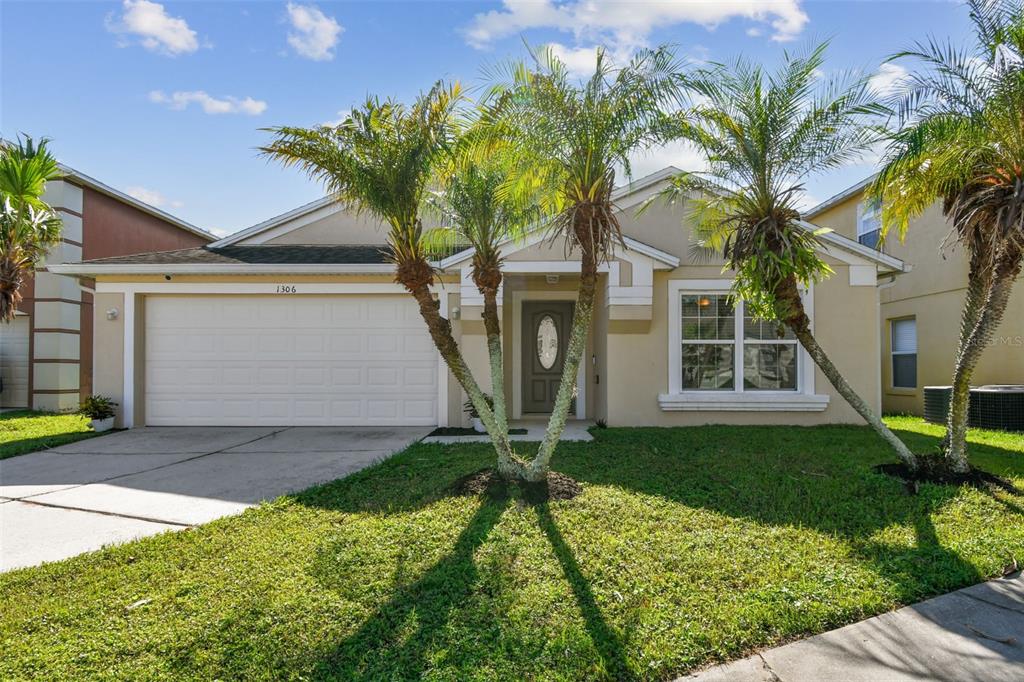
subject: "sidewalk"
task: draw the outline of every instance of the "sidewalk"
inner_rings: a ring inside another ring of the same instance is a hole
[[[1019,572],[1008,578],[989,581],[807,639],[764,651],[757,655],[680,678],[680,682],[798,682],[824,680],[840,682],[882,682],[912,680],[942,680],[1000,682],[1019,682],[1024,679],[1024,578]]]

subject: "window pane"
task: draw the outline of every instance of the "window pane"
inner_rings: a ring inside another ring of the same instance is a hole
[[[880,229],[875,229],[859,235],[858,238],[859,243],[873,249],[877,249],[880,239]]]
[[[745,343],[744,348],[744,386],[746,390],[797,390],[797,344],[759,344]]]
[[[917,388],[917,374],[916,353],[898,354],[892,356],[893,366],[893,386],[899,388]]]
[[[892,351],[895,353],[916,353],[917,349],[916,318],[893,320],[891,324],[892,332]]]
[[[696,317],[684,317],[682,320],[682,338],[686,340],[699,339],[699,319]]]
[[[684,344],[682,350],[682,386],[684,390],[732,390],[734,386],[733,346],[729,344]]]
[[[682,304],[681,313],[683,317],[697,317],[698,313],[698,297],[694,295],[682,295]]]
[[[746,314],[744,316],[744,338],[755,340],[795,340],[795,336],[789,328],[782,324],[774,321],[758,320]]]

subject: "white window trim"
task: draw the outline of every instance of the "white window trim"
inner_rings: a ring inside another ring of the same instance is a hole
[[[874,209],[869,209],[868,201],[862,200],[857,206],[857,221],[856,230],[857,242],[860,243],[861,236],[874,232],[880,232],[881,228],[881,206]],[[877,225],[874,229],[868,230],[864,230],[864,221],[867,216],[873,214],[877,219]]]
[[[663,411],[693,411],[702,410],[725,411],[783,411],[820,412],[827,408],[829,401],[828,394],[815,394],[815,367],[810,357],[798,342],[797,359],[798,389],[794,391],[743,391],[743,368],[742,353],[733,353],[736,366],[733,390],[682,390],[682,337],[679,298],[684,293],[728,293],[732,284],[731,280],[717,279],[713,280],[669,280],[668,285],[667,310],[669,331],[668,348],[668,392],[659,396],[659,405]],[[803,294],[803,299],[813,330],[813,286]],[[734,342],[742,343],[742,307],[738,307],[736,312],[737,336]]]
[[[896,379],[895,356],[915,355],[915,365],[917,364],[916,357],[918,355],[917,340],[917,333],[916,316],[908,316],[899,318],[891,318],[889,321],[889,333],[891,388],[898,390],[913,391],[919,389],[916,381],[914,386],[901,386],[896,384]],[[912,351],[895,351],[895,340],[896,322],[913,321],[915,326],[915,349]]]

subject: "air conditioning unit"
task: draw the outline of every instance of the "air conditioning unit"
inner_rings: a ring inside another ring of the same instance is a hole
[[[987,385],[971,389],[968,422],[970,427],[1024,432],[1024,385]],[[924,387],[924,417],[926,421],[939,424],[946,424],[949,407],[951,387],[947,386]]]

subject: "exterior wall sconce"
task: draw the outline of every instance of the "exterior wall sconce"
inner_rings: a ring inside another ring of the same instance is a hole
[[[111,308],[106,311],[106,320],[113,321],[117,319],[119,315],[119,311],[115,308]]]
[[[547,284],[552,285],[559,283],[559,275],[555,274],[549,274],[545,276]]]

